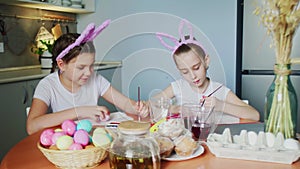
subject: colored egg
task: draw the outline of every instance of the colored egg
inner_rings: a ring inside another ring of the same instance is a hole
[[[89,145],[88,145],[84,148],[86,149],[95,148],[95,146],[91,144]]]
[[[75,134],[76,128],[76,123],[72,120],[66,120],[62,123],[61,127],[62,129],[67,135],[72,136],[73,136],[74,132]]]
[[[61,150],[65,150],[69,149],[69,148],[73,143],[73,138],[71,136],[65,135],[60,137],[59,137],[56,142],[56,144],[57,148]]]
[[[51,145],[49,148],[49,149],[54,150],[59,150],[56,145]]]
[[[112,139],[108,134],[104,134],[100,133],[101,134],[95,134],[92,136],[92,140],[94,145],[99,147],[100,145],[100,147],[108,144],[111,143]]]
[[[73,143],[69,148],[69,150],[79,150],[83,149],[82,145],[77,143]]]
[[[90,132],[92,128],[92,124],[90,120],[86,119],[85,119],[78,121],[77,126],[77,130],[83,129],[87,131],[88,132]]]
[[[105,129],[100,127],[98,127],[93,131],[93,135],[96,134],[102,134],[100,133],[105,134],[107,133]]]
[[[57,139],[60,137],[65,135],[66,134],[62,131],[63,132],[55,132],[52,136],[52,144],[56,144]]]
[[[60,128],[57,128],[53,131],[56,132],[61,132],[64,131]]]
[[[82,129],[78,130],[77,130],[74,135],[73,138],[74,138],[74,142],[80,144],[84,146],[88,145],[89,141],[90,141],[89,134],[87,133],[88,132]]]
[[[44,146],[48,146],[52,145],[52,137],[54,133],[54,130],[52,129],[47,129],[45,130],[44,130],[40,136],[40,143]]]

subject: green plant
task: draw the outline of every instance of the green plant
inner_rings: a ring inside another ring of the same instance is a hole
[[[45,46],[41,47],[35,49],[37,50],[34,50],[34,53],[40,55],[42,55],[44,51],[48,51],[47,50],[51,53],[52,53],[53,45],[55,43],[51,43],[51,41],[41,40],[39,41]]]

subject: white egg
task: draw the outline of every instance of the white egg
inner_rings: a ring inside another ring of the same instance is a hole
[[[223,140],[224,138],[223,143],[232,143],[232,139],[230,129],[229,128],[225,128],[222,135],[223,135]]]
[[[249,131],[248,134],[248,141],[251,146],[254,146],[255,145],[257,141],[257,137],[258,137],[256,133],[253,131]]]
[[[241,140],[241,144],[245,144],[244,145],[248,144],[248,135],[246,130],[241,130],[240,135]]]
[[[267,132],[266,135],[266,143],[268,147],[273,147],[275,142],[275,135],[273,133],[269,132]]]
[[[273,148],[274,147],[275,148],[279,148],[283,146],[284,138],[283,134],[280,132],[278,133],[277,133],[274,144]]]
[[[265,147],[266,143],[266,138],[265,134],[266,136],[265,132],[261,131],[258,133],[258,137],[257,140],[256,145],[260,147]]]
[[[300,145],[299,141],[296,140],[291,138],[287,138],[289,139],[284,140],[283,146],[287,149],[294,150],[299,150],[300,149]]]
[[[233,143],[240,144],[242,144],[241,137],[240,135],[234,135],[233,138]]]

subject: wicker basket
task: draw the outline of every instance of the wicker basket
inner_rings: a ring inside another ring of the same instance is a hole
[[[110,144],[108,144],[102,147],[97,147],[79,150],[54,150],[45,148],[41,146],[39,142],[38,141],[37,147],[38,145],[39,150],[45,155],[48,160],[59,168],[69,169],[84,168],[93,168],[99,165],[103,159],[104,160],[107,156],[107,150]]]

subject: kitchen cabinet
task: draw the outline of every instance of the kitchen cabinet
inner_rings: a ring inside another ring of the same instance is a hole
[[[0,154],[0,161],[4,156],[8,151],[9,149],[23,138],[27,136],[26,129],[26,110],[25,112],[26,107],[30,106],[34,91],[36,86],[41,79],[32,79],[32,80],[7,83],[0,84],[0,90],[1,96],[0,100],[1,114],[0,122],[1,126],[0,130],[0,134],[2,138],[0,142],[1,147]]]
[[[111,85],[119,91],[121,92],[121,68],[120,68],[116,67],[118,68],[113,68],[101,69],[96,72],[100,74],[104,77],[109,81],[110,81]],[[109,109],[110,112],[114,112],[119,110],[112,104],[108,102],[102,98],[100,96],[98,103],[98,105],[105,106]]]
[[[68,6],[62,6],[60,2],[62,1],[58,0],[48,0],[47,2],[43,2],[36,0],[9,0],[11,1],[4,0],[0,0],[0,3],[4,3],[6,4],[24,7],[37,9],[41,9],[55,11],[73,13],[79,13],[77,14],[84,13],[91,13],[95,11],[95,0],[82,0],[83,8],[80,8]]]

